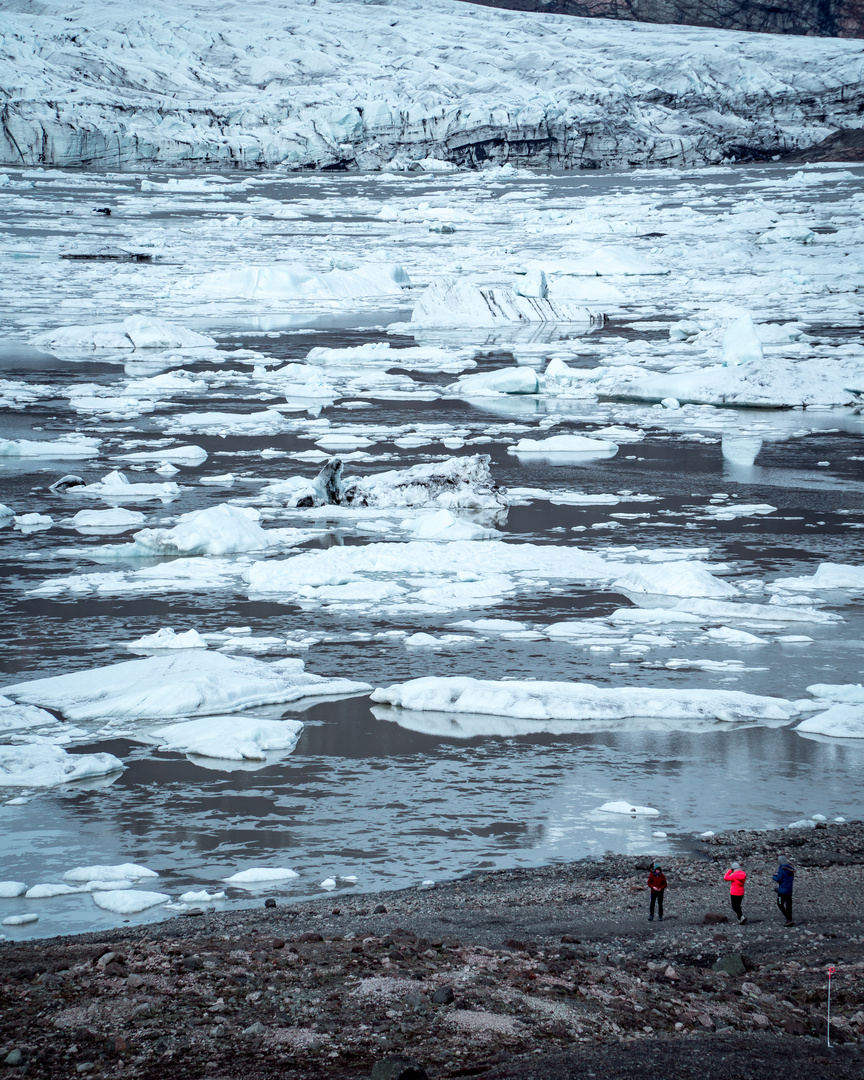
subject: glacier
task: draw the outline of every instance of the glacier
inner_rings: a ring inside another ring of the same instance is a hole
[[[614,165],[682,165],[771,158],[819,143],[845,129],[861,127],[863,61],[859,42],[605,21],[481,8],[448,0],[347,0],[227,2],[218,6],[150,0],[146,6],[85,0],[74,7],[48,2],[0,13],[0,65],[4,72],[4,106],[0,123],[0,163],[120,169],[154,163],[186,167],[416,169],[437,173],[448,166],[502,164],[592,168]],[[156,191],[169,186],[144,180]]]

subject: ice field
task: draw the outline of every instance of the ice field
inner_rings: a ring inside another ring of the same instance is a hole
[[[0,504],[2,655],[0,670],[0,923],[11,938],[159,918],[194,906],[296,901],[316,893],[419,886],[489,866],[532,865],[617,851],[686,851],[704,831],[863,815],[864,682],[864,344],[862,340],[864,165],[772,166],[545,174],[511,168],[366,174],[97,172],[7,168],[0,177]]]

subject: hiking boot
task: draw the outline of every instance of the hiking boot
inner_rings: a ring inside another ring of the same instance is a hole
[[[648,921],[652,921],[654,920],[654,916],[653,915],[649,915],[648,917]]]
[[[791,920],[787,920],[785,924],[788,927],[793,926],[796,924]]]
[[[747,921],[747,916],[743,916],[738,919],[738,923],[741,925],[745,924]]]

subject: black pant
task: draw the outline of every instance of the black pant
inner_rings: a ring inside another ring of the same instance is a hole
[[[777,895],[777,902],[781,912],[787,922],[792,922],[792,894],[790,891],[789,893]]]
[[[651,891],[649,916],[653,918],[655,910],[655,903],[657,904],[659,917],[663,919],[663,902],[665,889],[658,892]]]
[[[743,896],[730,894],[730,900],[733,911],[739,920],[742,918],[742,906]]]

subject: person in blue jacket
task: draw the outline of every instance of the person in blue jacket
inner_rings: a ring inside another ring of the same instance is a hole
[[[786,921],[786,926],[794,925],[792,918],[792,899],[795,869],[784,856],[780,856],[778,870],[772,879],[778,883],[776,891],[778,905]]]

